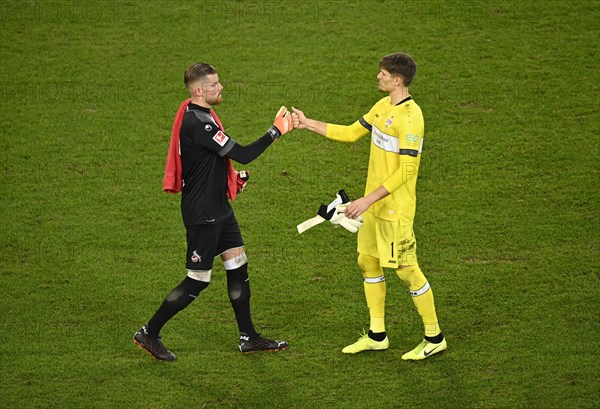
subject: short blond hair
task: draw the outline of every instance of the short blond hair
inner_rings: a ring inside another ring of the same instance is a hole
[[[209,75],[217,73],[216,69],[212,65],[205,63],[200,62],[192,65],[185,71],[184,76],[184,83],[186,87],[189,90],[191,84]]]

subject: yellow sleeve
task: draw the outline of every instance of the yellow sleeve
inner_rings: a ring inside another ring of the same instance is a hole
[[[383,184],[386,190],[391,193],[396,190],[407,181],[417,177],[418,172],[423,141],[423,136],[413,132],[423,132],[416,128],[408,126],[402,126],[398,132],[399,138],[399,145],[400,165],[397,171],[392,174]]]
[[[326,137],[333,140],[344,142],[353,142],[366,135],[369,131],[362,125],[360,121],[355,121],[352,125],[348,126],[331,124],[328,123],[327,126]]]
[[[389,100],[389,96],[381,99],[371,108],[369,112],[360,119],[349,126],[345,126],[332,124],[327,124],[326,137],[333,140],[344,142],[353,142],[364,136],[371,131],[371,127],[375,118],[375,115],[381,104]]]
[[[383,184],[384,188],[390,193],[392,193],[409,180],[417,177],[419,167],[420,159],[420,154],[414,157],[407,155],[402,157],[401,164],[398,170],[391,175]]]

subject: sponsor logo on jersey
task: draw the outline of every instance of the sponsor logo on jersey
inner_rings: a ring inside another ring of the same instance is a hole
[[[372,129],[372,140],[375,145],[384,150],[388,152],[399,153],[399,141],[397,137],[387,134],[378,129],[377,127],[373,126]]]
[[[229,137],[220,130],[211,138],[222,147],[226,144],[225,143],[229,140]]]
[[[418,142],[420,137],[418,136],[420,135],[412,134],[407,134],[406,136],[406,140],[409,142],[414,143]]]

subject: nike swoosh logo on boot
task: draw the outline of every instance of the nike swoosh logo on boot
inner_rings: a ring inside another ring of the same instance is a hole
[[[437,346],[431,350],[429,351],[424,351],[424,356],[426,357],[430,355],[432,353],[439,348],[439,345]]]

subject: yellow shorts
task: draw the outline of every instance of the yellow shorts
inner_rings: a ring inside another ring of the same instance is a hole
[[[399,222],[394,222],[381,219],[373,215],[369,212],[363,213],[364,222],[358,232],[358,241],[357,251],[361,254],[363,254],[378,258],[382,267],[391,268],[397,268],[400,266],[409,266],[417,264],[416,248],[416,242],[412,226],[401,226]]]

